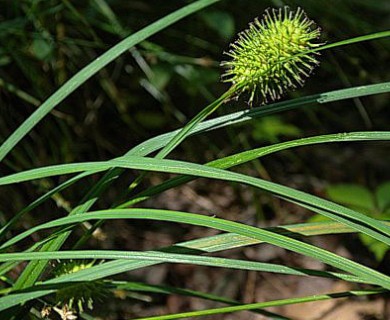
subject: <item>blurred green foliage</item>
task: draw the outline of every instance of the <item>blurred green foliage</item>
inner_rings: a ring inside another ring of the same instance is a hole
[[[331,200],[378,219],[385,220],[390,220],[390,180],[379,185],[375,190],[371,190],[361,185],[355,184],[339,184],[329,185],[326,189],[327,196]],[[377,261],[381,261],[388,250],[388,246],[370,237],[360,233],[359,237],[362,242],[374,255]],[[327,219],[320,215],[316,215],[309,220],[311,221],[325,221]]]

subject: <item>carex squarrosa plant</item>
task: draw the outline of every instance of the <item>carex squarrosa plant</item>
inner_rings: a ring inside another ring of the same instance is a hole
[[[0,298],[0,307],[3,311],[16,305],[25,308],[24,303],[51,293],[57,293],[55,300],[44,300],[42,316],[49,318],[55,312],[63,319],[75,319],[84,312],[93,307],[93,302],[102,298],[108,293],[104,282],[94,280],[162,262],[176,262],[184,261],[213,266],[235,267],[239,269],[265,271],[298,275],[313,275],[342,279],[347,281],[369,283],[377,287],[370,291],[347,292],[340,296],[356,296],[383,292],[390,287],[390,279],[372,269],[281,234],[221,219],[180,212],[151,210],[131,211],[127,202],[108,212],[98,211],[93,219],[130,218],[136,217],[200,225],[230,233],[221,236],[233,242],[219,243],[222,249],[215,249],[212,237],[178,244],[180,248],[188,248],[188,255],[174,255],[176,251],[142,252],[145,256],[140,258],[137,252],[114,252],[104,253],[96,251],[83,253],[85,258],[114,260],[99,264],[87,263],[83,260],[61,261],[52,271],[47,290],[33,287],[45,270],[45,263],[30,263],[15,284],[16,294]],[[247,30],[241,32],[226,54],[230,60],[222,62],[224,73],[221,80],[231,84],[229,90],[213,103],[205,108],[185,127],[162,143],[162,151],[156,156],[161,160],[187,136],[191,129],[230,98],[248,94],[250,106],[257,100],[262,104],[279,99],[288,91],[302,85],[318,62],[318,54],[320,30],[299,7],[295,10],[285,7],[278,9],[268,9],[263,16],[250,24]],[[341,274],[291,268],[278,265],[260,265],[250,261],[193,256],[187,259],[194,249],[212,252],[260,242],[268,242],[319,260],[345,272]],[[345,210],[306,194],[297,194],[283,186],[269,183],[265,185],[261,180],[251,177],[239,178],[231,172],[217,171],[219,175],[230,175],[224,180],[246,183],[296,202],[300,201],[305,206],[336,218],[338,211],[355,215],[351,221],[342,216],[350,230],[361,230],[382,240],[387,240],[386,228],[375,220],[366,220],[360,229],[357,222],[361,217],[354,212]],[[41,244],[42,252],[22,253],[29,259],[40,256],[41,260],[58,259],[68,259],[74,252],[61,252],[60,248],[70,233],[65,228],[81,222],[89,213],[92,217],[94,212],[86,213],[99,196],[115,177],[122,173],[118,168],[120,161],[113,164],[109,173],[89,191],[82,209],[76,208],[70,216],[49,226],[64,227],[63,237],[58,240],[50,238]],[[176,315],[157,317],[152,319],[172,319],[254,309],[268,307],[267,303],[260,303]],[[167,160],[164,166],[153,167],[153,159],[141,158],[148,164],[144,166],[137,164],[141,169],[160,168],[171,168],[166,173],[187,174],[186,167],[175,167]],[[333,296],[320,295],[290,300],[281,300],[273,305],[278,305],[328,299]],[[191,291],[190,295],[237,305],[238,302]],[[142,153],[145,148],[131,149],[130,155],[144,157],[148,153]],[[24,257],[1,255],[5,261],[21,261]],[[206,168],[225,168],[238,163],[230,164],[214,164]],[[202,167],[196,167],[190,174],[201,177]],[[151,195],[135,197],[132,203],[139,202]],[[16,308],[7,315],[14,313],[13,319],[20,314],[20,309]],[[53,284],[64,284],[57,291],[49,286]],[[299,231],[302,226],[290,226],[288,230]],[[9,270],[9,265],[3,265],[3,270]],[[145,286],[142,290],[149,290],[151,286]],[[68,173],[79,172],[72,168]],[[272,318],[278,315],[267,313]],[[310,206],[312,201],[318,206]],[[233,241],[242,241],[239,245]],[[53,172],[49,170],[48,177]]]

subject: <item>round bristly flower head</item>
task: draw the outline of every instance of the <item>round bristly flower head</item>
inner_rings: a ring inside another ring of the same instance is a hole
[[[108,293],[108,291],[103,281],[97,280],[91,281],[77,282],[65,285],[56,292],[56,305],[52,307],[57,313],[73,315],[83,313],[85,308],[87,308],[92,310],[94,301],[103,299]],[[83,260],[70,260],[66,262],[60,262],[54,270],[54,274],[57,276],[76,273],[83,270],[91,268],[94,265],[95,261],[91,261],[87,262]]]
[[[249,94],[249,105],[257,95],[262,103],[279,99],[286,91],[303,85],[304,81],[318,63],[316,57],[317,53],[307,53],[322,44],[314,42],[320,37],[320,30],[312,20],[308,19],[303,10],[299,7],[295,12],[286,7],[278,9],[267,9],[261,20],[257,19],[249,25],[248,29],[240,33],[238,39],[230,45],[230,51],[225,53],[232,60],[220,63],[226,70],[222,77],[222,81],[232,83],[235,87],[235,96],[237,97],[245,92]]]

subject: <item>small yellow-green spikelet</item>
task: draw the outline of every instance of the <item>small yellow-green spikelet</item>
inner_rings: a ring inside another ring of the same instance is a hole
[[[224,53],[232,59],[222,63],[226,70],[222,78],[224,82],[231,82],[236,88],[236,97],[245,92],[249,94],[249,103],[252,104],[254,98],[258,96],[262,103],[279,99],[288,89],[292,89],[302,85],[313,69],[318,63],[315,53],[307,53],[307,51],[319,46],[315,41],[319,38],[320,30],[313,21],[309,20],[302,9],[298,8],[295,12],[287,8],[267,10],[263,16],[262,20],[257,19],[249,25],[248,29],[240,33],[238,39],[230,45],[231,51]]]

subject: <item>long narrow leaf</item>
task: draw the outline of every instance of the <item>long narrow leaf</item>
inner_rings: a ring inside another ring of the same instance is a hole
[[[390,132],[351,132],[349,133],[343,133],[318,136],[303,138],[284,142],[263,147],[246,151],[212,161],[204,165],[216,168],[226,169],[237,166],[255,159],[277,152],[293,148],[316,144],[345,142],[379,140],[390,140]],[[187,176],[183,176],[179,177],[173,178],[158,185],[151,187],[135,196],[134,198],[116,207],[121,208],[129,207],[152,196],[195,179],[195,177]]]
[[[190,175],[201,177],[231,181],[250,185],[262,189],[289,200],[323,210],[330,213],[330,217],[348,225],[352,228],[367,234],[378,240],[390,245],[390,227],[375,219],[337,204],[294,189],[271,182],[237,173],[201,165],[179,161],[139,157],[127,157],[103,162],[85,163],[51,166],[27,171],[0,178],[0,185],[19,182],[56,175],[80,171],[87,171],[92,166],[96,171],[100,165],[101,170],[105,170],[111,167],[118,167],[150,171],[173,173]]]
[[[331,91],[281,102],[276,103],[247,110],[240,111],[223,116],[203,122],[193,129],[190,133],[192,134],[216,129],[251,120],[268,115],[296,109],[305,106],[311,105],[315,106],[316,103],[323,104],[366,96],[390,92],[390,82],[382,82],[384,83],[373,84]],[[152,138],[138,145],[130,150],[127,155],[147,155],[163,147],[170,139],[180,131],[180,129]]]
[[[189,15],[221,0],[198,0],[176,11],[153,23],[126,38],[82,69],[70,79],[41,105],[19,128],[15,130],[12,134],[0,147],[0,162],[4,158],[23,137],[29,133],[31,129],[53,109],[75,90],[108,64],[114,60],[119,56],[134,46],[156,33]]]
[[[168,315],[164,315],[152,317],[140,318],[134,320],[161,320],[182,319],[192,317],[205,316],[212,315],[229,313],[241,311],[246,311],[256,309],[279,306],[294,304],[327,300],[339,298],[354,297],[377,294],[384,293],[384,290],[365,290],[361,291],[350,291],[326,294],[318,295],[313,295],[305,297],[295,298],[257,303],[249,304],[238,306],[227,307],[204,310],[188,312],[184,313],[179,313]]]
[[[19,261],[76,259],[92,259],[115,260],[148,261],[156,263],[178,263],[199,265],[213,267],[218,267],[242,270],[260,271],[265,272],[291,275],[306,276],[318,276],[345,280],[353,282],[360,282],[359,278],[345,274],[320,271],[309,269],[291,267],[275,264],[233,259],[185,254],[146,251],[148,252],[130,251],[98,250],[81,250],[77,251],[67,251],[19,253],[0,253],[0,262]]]
[[[322,249],[288,237],[274,232],[221,219],[194,214],[172,211],[149,209],[113,209],[99,211],[66,217],[48,222],[43,225],[46,227],[54,227],[66,224],[72,224],[77,223],[91,219],[109,219],[113,216],[129,219],[141,219],[176,222],[202,226],[213,228],[223,231],[234,233],[247,237],[263,241],[313,258],[323,262],[341,270],[348,272],[364,280],[385,288],[390,289],[390,277],[357,263]],[[24,254],[30,258],[30,253],[19,253],[21,259]],[[0,257],[9,257],[5,254],[0,254]],[[39,253],[44,255],[46,253]]]
[[[176,287],[152,285],[143,283],[135,282],[127,282],[111,281],[110,283],[114,286],[119,290],[128,290],[131,292],[145,292],[149,293],[170,294],[176,294],[204,299],[211,301],[221,302],[226,304],[233,305],[243,305],[243,303],[227,298],[218,296],[216,295],[192,290],[179,288]],[[280,315],[263,310],[258,309],[254,309],[251,311],[267,316],[267,319],[272,320],[292,320],[289,318],[287,318]]]
[[[115,260],[96,265],[90,268],[81,270],[75,273],[63,275],[53,279],[48,280],[37,286],[30,287],[29,292],[19,293],[13,293],[7,296],[0,298],[0,311],[42,296],[55,292],[55,289],[50,289],[47,287],[42,287],[42,285],[49,285],[73,282],[88,281],[96,280],[145,267],[151,266],[156,264],[156,262],[148,261],[131,261]],[[262,243],[263,241],[231,233],[227,233],[210,237],[192,240],[176,244],[179,248],[187,249],[190,254],[194,249],[203,252],[213,252],[226,250],[256,244]],[[303,236],[308,236],[324,234],[352,232],[353,231],[338,223],[332,222],[323,222],[319,223],[302,224],[279,227],[277,229],[279,233],[287,235],[291,233],[295,235],[299,234]],[[362,282],[361,278],[357,278],[356,281]],[[169,250],[169,247],[163,250]],[[114,218],[115,214],[110,217]]]

